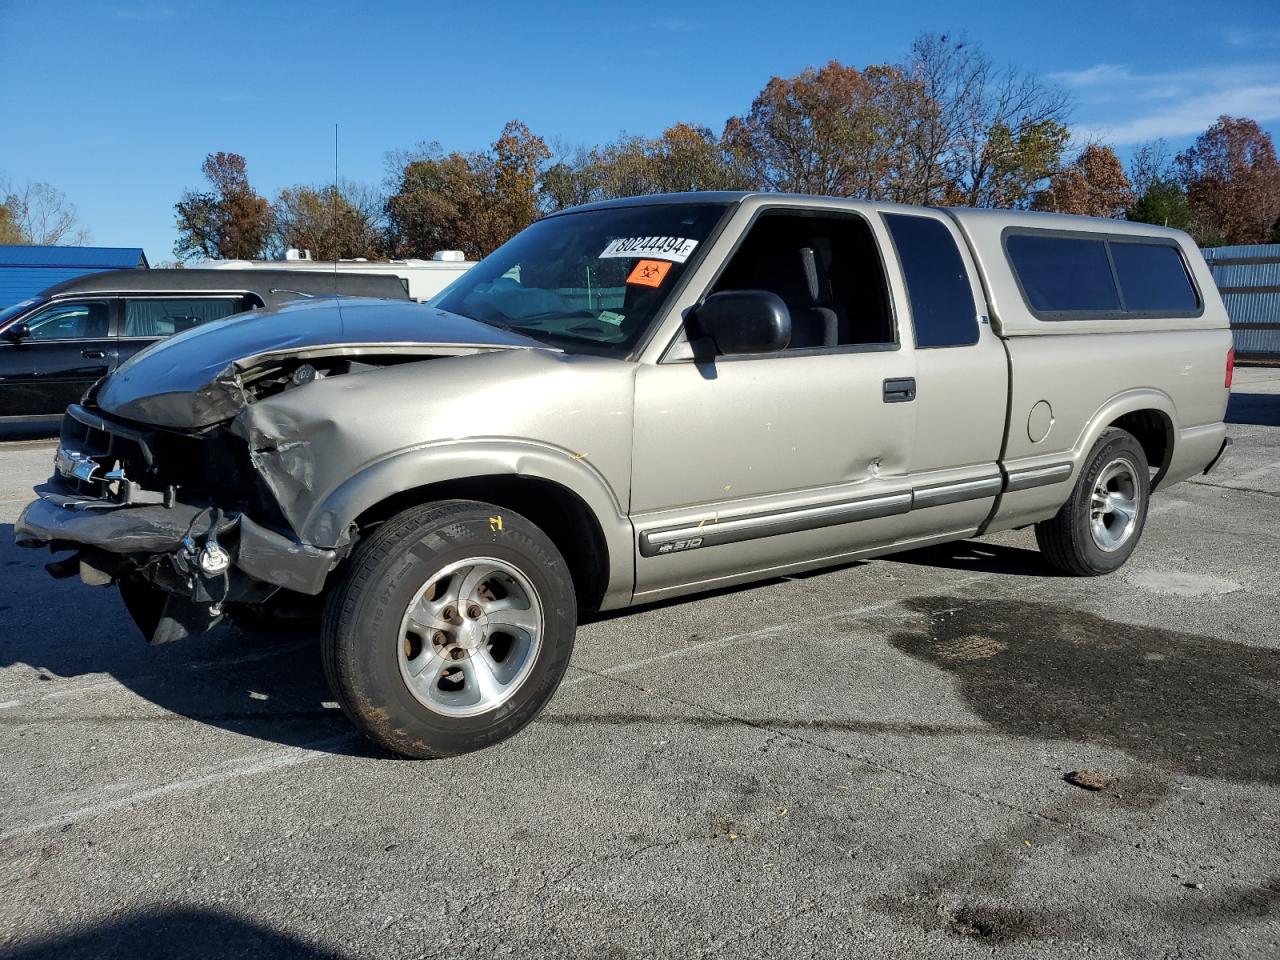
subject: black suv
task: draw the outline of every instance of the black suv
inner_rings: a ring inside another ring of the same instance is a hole
[[[335,296],[409,299],[404,282],[397,276],[270,270],[140,270],[107,271],[70,279],[0,312],[0,431],[57,426],[66,407],[78,401],[89,386],[151,343],[195,326],[241,312],[304,298]]]

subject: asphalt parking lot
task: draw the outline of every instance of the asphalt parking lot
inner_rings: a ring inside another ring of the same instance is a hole
[[[150,649],[136,636],[113,591],[46,577],[44,554],[12,547],[12,522],[50,465],[51,443],[0,446],[0,953],[13,957],[270,956],[1081,957],[1280,957],[1280,369],[1238,369],[1230,417],[1236,446],[1221,471],[1157,494],[1141,547],[1127,568],[1100,581],[1054,577],[1027,530],[649,608],[584,625],[567,682],[542,718],[515,740],[479,754],[438,762],[403,762],[368,747],[333,709],[308,632],[266,637],[223,626],[206,638]],[[1087,791],[1063,778],[1081,769],[1099,775],[1104,789]]]

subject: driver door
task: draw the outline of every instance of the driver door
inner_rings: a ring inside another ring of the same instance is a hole
[[[637,535],[637,600],[649,600],[827,562],[894,539],[895,517],[911,509],[909,467],[916,431],[914,395],[915,353],[896,333],[874,228],[861,216],[783,209],[760,214],[709,292],[731,289],[765,289],[783,298],[792,320],[791,346],[778,353],[754,356],[722,356],[709,363],[680,358],[679,342],[661,363],[641,366],[637,374],[631,514]]]
[[[19,324],[27,324],[30,334],[19,339],[0,338],[0,418],[23,420],[60,417],[68,405],[79,401],[90,385],[113,370],[116,363],[116,347],[111,331],[114,301],[109,299],[85,299],[47,304],[22,317],[15,318],[5,332],[13,331]]]

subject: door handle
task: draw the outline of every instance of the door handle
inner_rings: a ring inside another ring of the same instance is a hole
[[[892,378],[883,380],[884,403],[906,402],[914,400],[916,396],[916,382],[913,378]]]
[[[86,349],[81,351],[81,356],[86,359],[105,359],[107,355],[105,351],[99,350]]]

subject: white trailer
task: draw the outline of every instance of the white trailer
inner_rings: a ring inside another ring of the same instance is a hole
[[[380,261],[372,261],[364,259],[343,259],[336,262],[312,260],[308,253],[289,250],[285,260],[229,260],[207,261],[193,265],[205,269],[251,269],[294,270],[320,272],[367,273],[398,276],[404,282],[410,298],[424,302],[433,297],[474,265],[474,261],[466,261],[461,251],[439,251],[430,260],[414,259]]]

